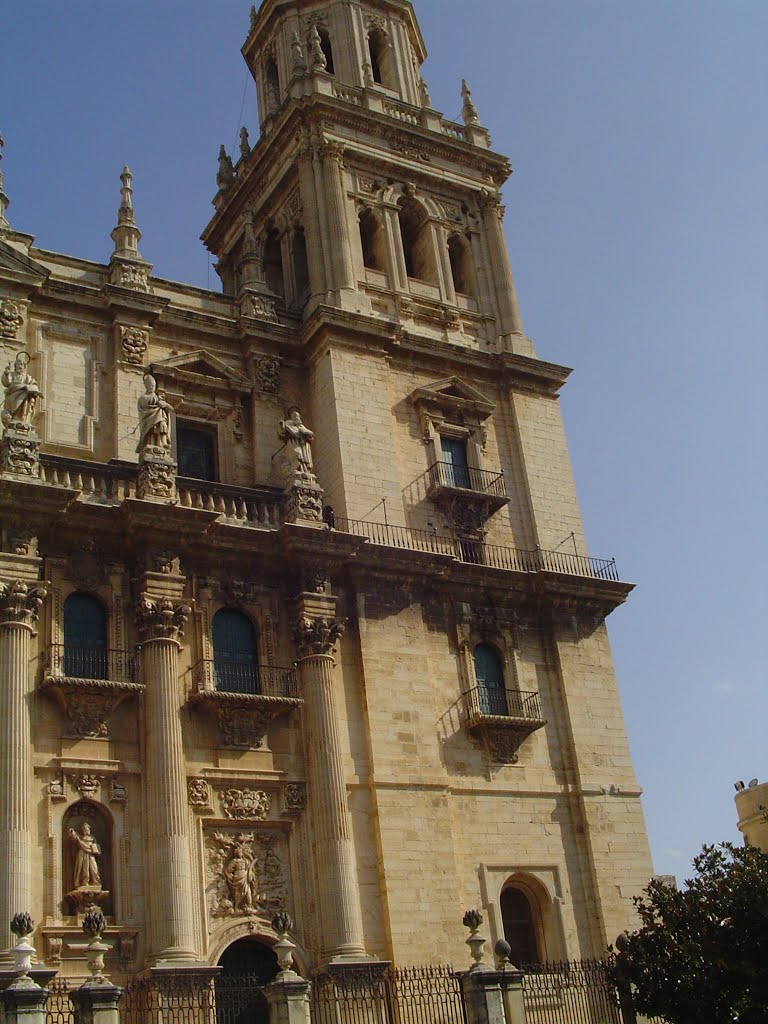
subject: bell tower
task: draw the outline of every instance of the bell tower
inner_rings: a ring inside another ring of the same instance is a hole
[[[383,318],[408,330],[414,323],[437,339],[532,356],[532,344],[523,334],[503,231],[499,189],[510,173],[508,161],[490,150],[490,141],[465,81],[462,85],[462,123],[451,122],[432,107],[428,87],[419,70],[427,54],[411,4],[405,0],[265,0],[258,12],[252,7],[250,29],[242,51],[257,88],[261,136],[253,149],[244,129],[236,161],[221,147],[214,216],[202,237],[215,256],[225,292],[238,298],[242,316],[294,325],[308,320],[319,309],[342,309],[370,319],[372,326]]]

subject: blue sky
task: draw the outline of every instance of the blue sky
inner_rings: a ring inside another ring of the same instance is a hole
[[[736,839],[733,780],[768,777],[766,669],[763,660],[768,602],[762,576],[768,563],[765,377],[768,370],[768,189],[768,5],[762,0],[508,0],[417,0],[416,9],[430,54],[425,70],[434,106],[458,118],[460,79],[466,77],[496,149],[510,156],[515,172],[505,189],[506,224],[524,323],[541,356],[576,368],[561,400],[592,554],[616,557],[623,577],[638,583],[637,591],[608,620],[634,759],[642,785],[656,871],[684,876],[701,842]],[[143,253],[162,277],[219,286],[198,236],[210,216],[219,143],[233,150],[241,117],[255,139],[258,134],[254,90],[239,52],[249,22],[247,1],[135,0],[129,5],[92,0],[14,0],[4,12],[0,129],[7,140],[3,165],[13,227],[35,234],[40,246],[104,261],[111,250],[122,164],[131,164]]]

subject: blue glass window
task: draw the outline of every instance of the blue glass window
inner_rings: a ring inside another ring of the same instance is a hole
[[[466,440],[441,436],[441,446],[443,454],[443,460],[445,464],[446,482],[449,486],[470,489],[471,485],[467,454]]]
[[[63,616],[64,650],[64,674],[71,677],[101,679],[107,678],[107,625],[105,611],[100,601],[91,595],[76,592],[68,596],[64,603]]]
[[[214,675],[217,689],[228,692],[247,693],[258,693],[260,689],[258,673],[257,637],[256,632],[249,618],[237,610],[224,608],[219,610],[214,616],[212,624],[212,635],[214,658]]]
[[[506,699],[503,666],[498,654],[494,648],[487,644],[478,644],[474,650],[474,663],[480,708],[483,714],[506,716],[508,712]]]

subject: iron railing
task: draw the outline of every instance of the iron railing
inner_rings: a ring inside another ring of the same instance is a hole
[[[464,692],[463,696],[468,717],[483,715],[517,719],[532,723],[544,723],[540,697],[538,692],[523,691],[480,684]]]
[[[523,994],[528,1024],[618,1024],[623,1020],[617,991],[604,960],[574,960],[524,965]]]
[[[452,538],[433,531],[417,530],[406,527],[335,517],[335,529],[365,538],[373,545],[447,555],[465,563],[518,572],[535,572],[548,571],[569,575],[614,581],[620,581],[615,559],[600,559],[589,556],[539,549],[528,550],[490,544],[480,541]]]
[[[47,677],[104,680],[118,682],[136,682],[136,659],[128,652],[124,650],[62,643],[49,645],[45,657],[45,669]]]
[[[197,691],[216,690],[223,692],[280,697],[288,697],[295,698],[299,696],[297,674],[295,668],[267,667],[251,663],[214,658],[199,660],[192,670],[193,685]]]
[[[457,978],[449,966],[435,965],[423,967],[395,968],[357,967],[346,971],[335,969],[332,975],[322,975],[314,980],[310,997],[311,1024],[337,1024],[340,1020],[348,1024],[465,1024],[466,1019],[460,986]]]
[[[46,1024],[74,1024],[74,1010],[69,995],[69,984],[65,979],[54,977],[50,982],[47,988],[47,997],[45,1010]]]
[[[474,491],[506,499],[507,495],[503,473],[484,470],[473,467],[439,461],[432,464],[427,471],[428,486],[430,490],[442,487],[455,488]]]
[[[198,977],[169,976],[164,978],[133,978],[124,989],[119,1006],[120,1024],[146,1024],[150,1021],[160,1021],[164,1024],[269,1024],[269,1009],[263,989],[269,980],[255,974],[219,974],[213,979],[203,981]]]

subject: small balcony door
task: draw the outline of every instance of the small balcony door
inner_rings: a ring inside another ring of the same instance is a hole
[[[470,475],[467,454],[467,440],[441,436],[441,441],[446,485],[459,488],[471,489]]]
[[[474,650],[474,661],[475,673],[478,690],[478,698],[479,708],[482,714],[500,716],[507,716],[508,712],[504,679],[503,667],[500,659],[494,648],[487,644],[478,644]]]
[[[178,471],[180,476],[209,481],[216,481],[215,435],[209,432],[177,424],[176,433],[176,440]]]
[[[71,593],[64,602],[63,617],[64,650],[63,667],[65,676],[74,678],[107,679],[107,625],[105,611],[99,600],[90,595],[81,593]]]
[[[212,635],[214,658],[214,675],[216,688],[221,691],[256,694],[260,689],[259,684],[256,631],[247,616],[236,610],[224,608],[219,610],[214,616],[212,624]]]

